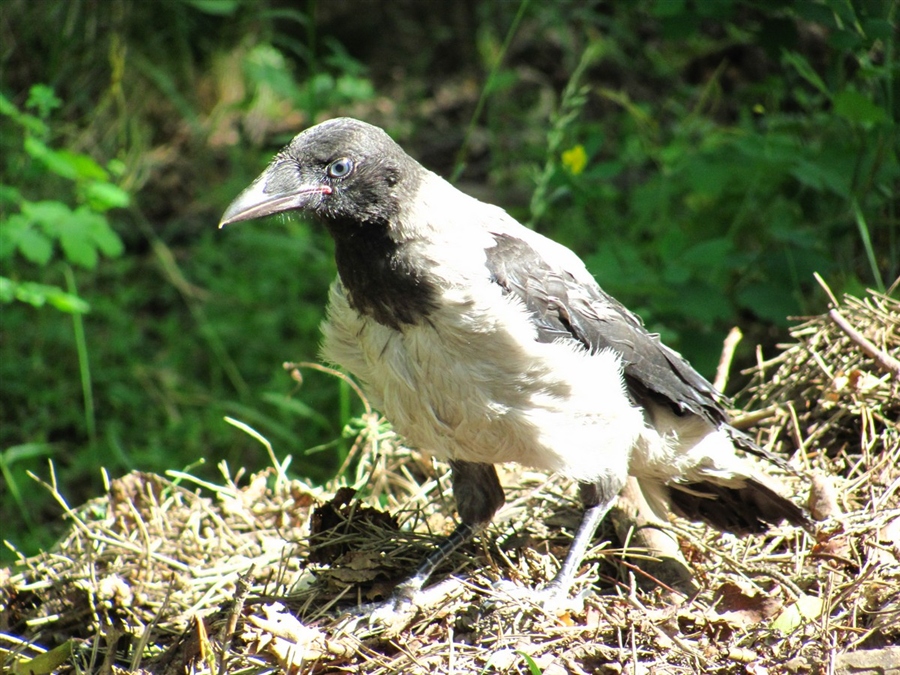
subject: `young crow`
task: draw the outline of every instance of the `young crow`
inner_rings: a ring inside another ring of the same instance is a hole
[[[629,476],[635,476],[655,512],[662,517],[670,510],[737,533],[758,532],[783,520],[801,526],[807,522],[802,510],[776,492],[768,478],[736,455],[735,445],[765,455],[748,438],[729,426],[723,397],[678,354],[645,330],[640,319],[600,288],[577,256],[567,248],[519,224],[503,210],[467,196],[408,156],[381,128],[342,117],[308,128],[277,154],[267,169],[227,208],[219,226],[292,210],[307,214],[323,225],[334,238],[338,277],[330,289],[322,356],[355,374],[373,403],[408,442],[449,461],[460,524],[395,592],[385,607],[406,612],[437,565],[490,520],[505,499],[493,465],[507,461],[565,474],[579,482],[586,512],[565,562],[544,595],[549,605],[565,596],[596,529]]]

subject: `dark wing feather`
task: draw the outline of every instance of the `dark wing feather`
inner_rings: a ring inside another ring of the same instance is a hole
[[[584,284],[564,270],[554,269],[529,243],[508,234],[495,234],[496,246],[486,250],[488,269],[494,282],[523,301],[537,329],[539,342],[550,342],[562,338],[575,340],[592,353],[609,348],[618,353],[622,360],[626,384],[632,396],[638,403],[649,398],[668,404],[678,414],[694,413],[701,416],[717,427],[729,421],[723,407],[727,400],[720,394],[678,354],[661,343],[658,336],[647,332],[639,318],[595,284]]]

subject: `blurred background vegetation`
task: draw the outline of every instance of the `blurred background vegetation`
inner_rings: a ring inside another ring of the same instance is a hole
[[[319,482],[339,467],[357,403],[338,379],[310,370],[301,386],[281,368],[285,360],[315,360],[326,290],[334,272],[328,237],[309,223],[286,219],[215,229],[223,208],[295,133],[330,116],[352,115],[382,126],[425,165],[576,250],[604,286],[711,377],[724,335],[735,324],[746,332],[740,363],[751,363],[756,343],[771,355],[791,316],[821,312],[827,301],[812,275],[818,271],[837,293],[889,287],[899,272],[897,3],[887,0],[638,0],[634,2],[494,0],[307,0],[5,0],[0,11],[0,219],[0,472],[3,537],[28,554],[52,543],[60,509],[27,474],[53,475],[73,505],[101,491],[101,471],[183,469],[216,478],[219,463],[256,470],[269,463],[258,443],[222,420],[234,416],[264,433],[280,456],[293,454],[292,470]]]

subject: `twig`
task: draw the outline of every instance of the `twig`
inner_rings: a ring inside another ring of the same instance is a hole
[[[255,567],[255,563],[250,565],[246,572],[240,575],[235,585],[234,599],[230,608],[227,621],[223,626],[219,636],[220,647],[218,668],[220,672],[225,672],[224,667],[227,652],[232,642],[239,618],[241,614],[252,584],[252,577]]]
[[[778,404],[774,404],[766,407],[745,413],[732,419],[731,426],[740,430],[745,430],[773,417],[777,415],[784,407]]]
[[[816,272],[814,272],[813,275],[816,280],[826,293],[828,295],[831,302],[834,306],[839,306],[840,303],[837,300],[830,288],[822,277]]]
[[[788,401],[787,405],[792,425],[792,429],[794,433],[796,445],[801,455],[806,453],[806,444],[803,437],[803,432],[801,428],[799,419],[792,401]]]
[[[283,367],[286,371],[291,372],[295,380],[298,378],[299,373],[296,374],[292,371],[297,371],[301,368],[307,368],[319,371],[339,378],[346,382],[354,391],[363,403],[366,414],[372,414],[372,409],[366,396],[354,380],[344,373],[339,370],[313,362],[304,362],[295,363],[291,362],[284,362]]]
[[[856,344],[882,368],[894,374],[895,376],[900,377],[900,361],[899,361],[881,350],[864,336],[855,329],[837,309],[831,309],[828,314],[834,323]]]
[[[723,343],[723,348],[718,365],[714,382],[714,387],[719,391],[723,393],[728,382],[729,372],[732,363],[735,350],[743,336],[741,330],[735,326],[730,330]]]
[[[637,595],[636,588],[632,587],[631,591],[628,596],[628,600],[631,605],[642,612],[648,619],[644,624],[648,626],[662,639],[670,641],[682,650],[685,654],[689,655],[702,662],[704,658],[702,654],[685,640],[673,632],[669,632],[664,630],[653,621],[649,619],[650,611],[640,600]],[[633,654],[634,663],[637,664],[637,653]]]

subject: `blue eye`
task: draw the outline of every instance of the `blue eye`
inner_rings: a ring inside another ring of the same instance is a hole
[[[354,167],[354,164],[352,160],[348,158],[340,158],[328,165],[327,170],[328,175],[332,178],[341,178],[346,176],[351,173]]]

